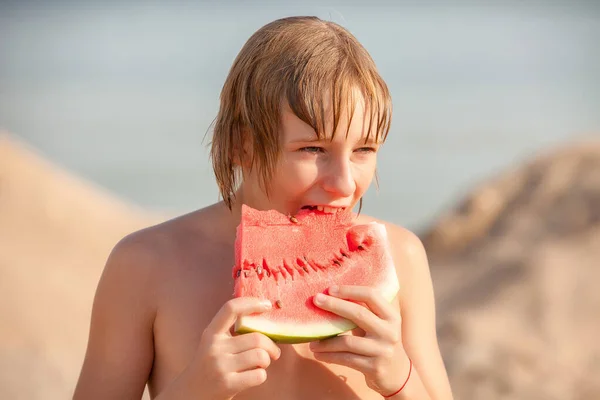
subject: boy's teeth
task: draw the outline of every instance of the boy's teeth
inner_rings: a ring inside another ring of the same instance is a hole
[[[322,212],[329,214],[333,214],[338,212],[344,210],[344,208],[335,207],[323,206],[319,206],[321,205],[317,206],[303,206],[302,209],[314,210]]]
[[[322,212],[332,214],[337,212],[338,210],[339,209],[335,207],[321,206],[316,206],[317,210]]]

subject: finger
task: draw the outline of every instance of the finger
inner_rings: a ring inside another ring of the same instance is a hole
[[[329,352],[344,352],[371,357],[379,355],[381,352],[381,346],[374,340],[366,338],[346,335],[336,337],[319,341],[311,342],[309,346],[310,350],[316,353]]]
[[[267,369],[271,363],[271,359],[268,353],[263,349],[255,348],[234,355],[230,355],[230,362],[229,369],[237,372],[241,372],[253,369],[260,368]]]
[[[313,298],[316,306],[348,319],[355,323],[359,327],[370,334],[379,335],[382,333],[385,328],[383,324],[383,321],[367,308],[353,302],[320,293]]]
[[[346,366],[353,369],[363,372],[369,371],[371,364],[371,359],[368,357],[346,352],[325,352],[321,353],[314,353],[315,359],[322,362]]]
[[[206,330],[213,334],[220,333],[229,333],[229,330],[239,316],[265,312],[271,308],[271,303],[267,300],[263,300],[255,298],[241,297],[228,300],[217,313],[209,325]]]
[[[232,374],[230,380],[230,386],[232,390],[237,393],[252,387],[258,386],[265,382],[267,378],[267,373],[265,369],[261,368],[254,369]]]
[[[258,348],[265,350],[272,359],[275,360],[279,358],[281,354],[280,348],[268,337],[262,333],[252,332],[233,337],[232,339],[228,340],[227,352],[234,354],[238,354],[251,349]]]
[[[376,290],[372,288],[364,286],[339,285],[341,286],[331,286],[328,291],[329,295],[348,300],[356,301],[364,303],[378,316],[382,319],[390,321],[398,318],[398,311],[393,307],[392,303],[388,301]]]

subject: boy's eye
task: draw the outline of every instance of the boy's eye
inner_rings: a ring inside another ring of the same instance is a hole
[[[357,149],[357,151],[362,152],[376,152],[377,150],[376,148],[372,147],[364,147]]]
[[[309,146],[301,148],[298,151],[311,153],[316,153],[323,152],[323,148],[322,147],[312,146]],[[362,147],[355,150],[355,151],[363,153],[373,153],[377,151],[378,150],[374,147]]]
[[[322,147],[310,146],[308,147],[304,147],[300,149],[299,150],[299,151],[312,153],[316,153],[322,151]]]

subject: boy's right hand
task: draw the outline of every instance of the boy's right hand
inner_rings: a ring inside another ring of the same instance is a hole
[[[267,377],[266,369],[270,364],[272,360],[277,360],[281,354],[279,347],[268,337],[260,333],[251,333],[240,335],[232,335],[231,328],[239,316],[268,311],[272,308],[271,302],[254,298],[242,298],[229,299],[220,309],[203,333],[197,353],[189,368],[193,370],[192,377],[202,389],[203,398],[212,399],[229,399],[244,390],[264,383]]]

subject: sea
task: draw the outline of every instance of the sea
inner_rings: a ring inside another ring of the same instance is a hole
[[[252,32],[274,19],[292,15],[312,15],[342,24],[366,46],[391,90],[394,102],[393,127],[379,157],[379,188],[372,187],[365,197],[364,212],[416,230],[426,229],[440,214],[460,201],[473,187],[540,152],[582,136],[600,136],[600,1],[400,1],[120,1],[0,1],[0,126],[32,146],[52,161],[120,197],[148,209],[176,214],[187,212],[219,200],[208,156],[209,128],[217,112],[221,87],[235,56]]]

